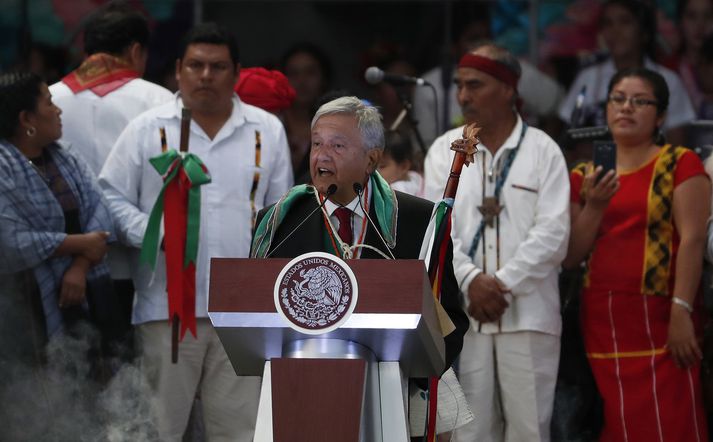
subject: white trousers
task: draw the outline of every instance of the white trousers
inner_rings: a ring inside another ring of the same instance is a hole
[[[550,440],[550,427],[560,351],[560,337],[532,331],[492,334],[481,334],[470,327],[465,336],[459,364],[459,379],[474,417],[473,421],[455,431],[454,440],[460,442],[529,442]]]
[[[237,376],[209,319],[199,318],[197,322],[197,339],[188,331],[179,345],[178,364],[171,363],[171,324],[167,321],[158,321],[142,324],[137,327],[141,354],[141,367],[146,376],[154,394],[152,405],[156,415],[160,441],[180,442],[185,431],[196,393],[200,392],[206,436],[210,442],[235,441],[252,441],[255,428],[261,378]]]

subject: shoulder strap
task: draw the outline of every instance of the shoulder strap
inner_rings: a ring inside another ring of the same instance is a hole
[[[673,205],[674,177],[677,161],[685,152],[685,148],[666,145],[662,149],[655,164],[648,195],[647,208],[647,223],[641,293],[656,295],[669,295],[669,279],[672,262],[671,257],[673,242]]]

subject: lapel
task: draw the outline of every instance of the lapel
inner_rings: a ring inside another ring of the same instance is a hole
[[[297,226],[308,217],[311,212],[319,206],[313,196],[310,196],[302,202],[298,202],[294,204],[279,227],[272,242],[274,248],[291,232],[295,231],[290,238],[277,249],[270,257],[276,257],[291,258],[308,252],[322,249],[322,243],[325,230],[322,212],[318,211],[314,212],[298,229]]]
[[[364,243],[380,250],[389,257],[389,252],[387,247],[376,233],[375,228],[378,228],[381,232],[381,227],[374,208],[374,204],[369,204],[369,215],[374,222],[374,227],[367,219],[367,231],[364,239]],[[374,251],[367,248],[363,248],[361,254],[361,259],[384,259],[383,257]]]

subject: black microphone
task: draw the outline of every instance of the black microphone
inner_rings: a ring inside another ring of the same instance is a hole
[[[265,258],[268,258],[275,253],[275,251],[297,231],[312,215],[323,207],[330,196],[335,194],[339,187],[335,184],[331,184],[326,191],[324,200],[303,219],[284,239],[267,254]]]
[[[585,84],[581,89],[577,96],[575,101],[575,105],[572,111],[570,118],[570,128],[580,128],[585,125],[586,113],[585,115],[584,101],[586,97],[587,85]]]
[[[390,248],[381,234],[377,226],[370,217],[368,213],[365,209],[362,203],[362,199],[363,187],[360,183],[354,181],[353,185],[353,189],[358,197],[359,204],[367,219],[376,232],[381,241],[385,245],[388,252],[392,259],[396,259],[395,258]]]
[[[370,66],[365,72],[365,79],[367,83],[374,85],[383,81],[389,83],[396,85],[405,85],[414,84],[420,86],[425,85],[427,82],[421,78],[407,76],[387,73],[375,66]]]

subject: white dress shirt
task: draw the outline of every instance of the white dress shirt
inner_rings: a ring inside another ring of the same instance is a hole
[[[112,147],[121,133],[131,120],[146,110],[168,102],[174,95],[163,87],[136,77],[121,87],[102,97],[87,89],[75,94],[66,84],[60,81],[49,87],[53,102],[62,110],[61,118],[63,126],[61,142],[71,146],[88,164],[94,175],[98,175]],[[130,279],[129,260],[129,251],[120,245],[112,245],[109,251],[108,258],[112,278],[117,279]]]
[[[189,150],[202,160],[210,173],[212,181],[201,187],[201,207],[199,245],[196,267],[196,317],[206,317],[209,279],[209,262],[211,257],[248,257],[250,248],[253,216],[250,195],[255,173],[259,171],[260,177],[254,201],[255,211],[278,200],[292,185],[293,180],[288,146],[283,126],[275,116],[241,101],[234,95],[232,114],[212,141],[195,121],[191,121]],[[165,127],[169,148],[178,148],[180,133],[181,97],[177,94],[171,102],[146,112],[132,121],[118,139],[109,156],[99,178],[117,225],[117,233],[121,241],[132,247],[131,267],[136,293],[133,320],[135,324],[168,318],[165,263],[163,252],[159,253],[154,273],[147,264],[139,266],[138,258],[149,216],[163,183],[158,173],[149,163],[149,159],[161,153],[159,128]],[[260,165],[256,165],[256,131],[260,131],[261,145]]]
[[[517,331],[538,331],[554,335],[561,334],[561,320],[559,308],[558,273],[559,267],[566,254],[570,228],[569,211],[569,176],[563,156],[557,144],[541,130],[528,127],[500,195],[500,204],[503,208],[499,216],[500,267],[497,262],[498,235],[495,226],[486,228],[473,257],[467,256],[482,217],[478,209],[482,202],[483,190],[483,163],[486,169],[485,196],[493,196],[495,186],[495,175],[491,181],[487,176],[491,168],[497,173],[498,166],[507,152],[516,147],[520,138],[523,123],[519,116],[513,131],[494,157],[484,145],[479,145],[475,163],[463,168],[453,211],[454,271],[461,290],[466,295],[470,284],[486,265],[488,274],[495,274],[511,291],[507,296],[510,304],[501,319],[500,328],[497,323],[482,323],[481,332],[490,333]],[[442,196],[454,153],[450,149],[450,143],[462,135],[462,127],[448,132],[435,141],[428,153],[425,164],[425,173],[427,196],[435,201]],[[471,323],[477,327],[478,323],[471,317]]]
[[[584,69],[578,74],[560,107],[558,112],[560,119],[569,123],[578,96],[584,85],[587,87],[583,102],[584,106],[590,108],[606,101],[609,82],[616,72],[616,68],[612,60],[607,60]],[[643,67],[657,72],[663,76],[669,88],[669,106],[663,125],[664,130],[675,128],[693,120],[697,117],[687,92],[682,82],[676,73],[646,58]],[[606,125],[606,121],[598,121],[597,124]]]
[[[424,183],[423,176],[419,173],[415,171],[408,171],[408,175],[407,179],[397,181],[390,183],[391,189],[398,191],[423,198],[424,196]]]
[[[360,196],[355,196],[353,200],[344,206],[341,206],[328,199],[324,205],[324,209],[330,218],[331,225],[333,226],[335,236],[338,236],[337,232],[340,227],[340,223],[338,218],[334,212],[339,208],[344,207],[352,211],[351,221],[352,239],[350,246],[363,242],[362,234],[366,235],[368,221],[365,216],[362,206],[368,210],[371,199],[372,189],[371,180],[367,180],[367,184],[364,191],[361,195],[361,206],[359,202]],[[354,257],[359,257],[361,252],[361,247],[353,250]]]

